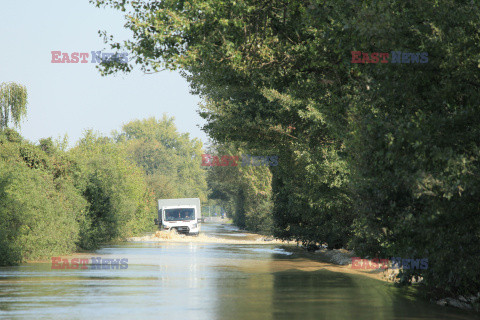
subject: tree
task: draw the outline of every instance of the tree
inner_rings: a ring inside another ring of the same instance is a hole
[[[25,86],[12,82],[7,83],[0,83],[0,129],[3,129],[7,127],[9,122],[13,122],[14,126],[19,127],[21,119],[26,116],[27,110],[27,90]]]
[[[19,263],[27,260],[46,259],[56,255],[68,254],[75,250],[80,240],[80,226],[84,224],[88,204],[74,185],[71,177],[75,172],[75,161],[51,146],[47,153],[39,146],[33,144],[24,139],[12,129],[8,128],[0,132],[0,265],[9,265]]]
[[[167,198],[197,197],[206,202],[206,191],[207,187],[205,173],[201,166],[202,142],[195,138],[191,139],[188,134],[179,133],[174,123],[174,118],[163,115],[162,119],[151,118],[131,121],[124,125],[120,133],[116,133],[114,137],[119,144],[123,145],[131,160],[145,171],[149,188],[154,192],[156,199]]]
[[[217,200],[227,211],[235,224],[243,229],[272,234],[272,211],[273,207],[271,182],[272,176],[269,166],[263,165],[253,165],[241,162],[248,160],[243,156],[264,154],[264,152],[259,150],[247,150],[231,143],[224,143],[214,146],[216,147],[207,153],[221,157],[227,155],[239,157],[235,165],[231,162],[229,166],[206,166],[208,172],[207,177],[210,193],[209,198]]]
[[[100,244],[114,240],[121,239],[153,229],[152,223],[154,208],[154,202],[153,195],[148,191],[144,172],[132,161],[128,159],[128,155],[122,145],[114,143],[113,139],[96,134],[91,131],[86,131],[84,136],[73,149],[69,150],[68,154],[78,161],[79,169],[75,177],[75,184],[89,204],[88,212],[86,214],[86,222],[82,226],[80,233],[80,246],[85,249],[91,249],[99,246]]]
[[[133,31],[133,38],[122,47],[130,50],[143,70],[182,69],[194,92],[201,95],[207,103],[201,114],[207,121],[206,130],[212,138],[223,143],[234,141],[246,143],[251,149],[260,146],[280,155],[279,167],[273,171],[274,224],[277,234],[283,237],[299,237],[303,240],[332,242],[336,246],[342,245],[353,235],[351,244],[359,254],[383,257],[429,258],[428,270],[404,270],[401,280],[406,284],[415,276],[421,276],[431,292],[451,294],[476,294],[480,289],[480,281],[474,277],[479,268],[478,249],[480,245],[480,209],[478,205],[480,161],[479,63],[480,7],[475,1],[427,0],[412,1],[300,0],[240,0],[232,4],[221,1],[133,1],[99,0],[93,2],[129,12],[126,27]],[[351,64],[351,51],[380,52],[428,53],[428,63],[389,63]],[[131,66],[104,65],[103,73],[131,70]],[[115,49],[123,46],[106,37]]]
[[[348,104],[345,98],[351,95],[351,89],[348,85],[350,64],[342,63],[342,57],[356,37],[353,30],[343,28],[352,17],[345,14],[352,12],[357,2],[352,1],[330,1],[326,4],[309,4],[304,1],[239,1],[232,5],[220,1],[182,2],[163,1],[159,2],[99,0],[95,4],[110,6],[123,11],[131,10],[126,27],[134,31],[134,39],[122,44],[107,40],[114,48],[130,50],[136,57],[136,62],[145,71],[158,71],[163,68],[182,69],[194,92],[202,96],[206,103],[200,115],[208,121],[204,129],[212,138],[221,143],[236,141],[246,143],[249,149],[261,149],[267,153],[280,155],[279,167],[273,173],[275,204],[276,217],[297,215],[299,219],[287,219],[275,224],[276,236],[326,242],[328,238],[334,247],[346,246],[353,216],[346,187],[348,180],[344,143]],[[132,68],[103,64],[103,75],[119,70],[128,71]],[[343,222],[339,228],[327,226],[338,221]],[[321,221],[331,221],[320,228],[316,225]],[[331,218],[332,213],[343,215],[338,219]],[[342,40],[342,36],[353,39],[349,41]],[[287,197],[276,196],[283,192]]]

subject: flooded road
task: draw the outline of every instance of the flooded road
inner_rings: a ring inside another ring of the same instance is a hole
[[[421,301],[413,301],[402,295],[391,284],[361,276],[328,271],[323,269],[304,271],[305,261],[294,257],[277,244],[262,244],[181,242],[130,242],[105,248],[83,256],[119,259],[128,259],[128,267],[124,269],[105,270],[90,269],[52,269],[52,263],[34,263],[13,267],[0,267],[0,319],[237,319],[478,319],[477,315],[464,311],[444,308]],[[204,224],[201,229],[206,235],[239,239],[249,236],[236,231],[231,227],[218,224]]]

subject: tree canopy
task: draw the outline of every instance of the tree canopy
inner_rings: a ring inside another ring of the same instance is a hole
[[[114,135],[117,142],[122,144],[129,156],[128,157],[144,170],[149,187],[153,192],[156,199],[183,198],[199,197],[202,201],[206,201],[207,191],[205,172],[200,165],[202,150],[202,142],[196,138],[191,139],[187,133],[179,133],[174,123],[174,118],[163,115],[162,119],[151,118],[132,121],[125,124],[120,131]]]
[[[475,1],[400,1],[338,0],[316,1],[243,0],[232,3],[217,1],[136,1],[98,0],[92,2],[99,6],[107,6],[126,12],[126,28],[132,31],[132,39],[119,44],[104,31],[105,41],[115,49],[128,51],[135,57],[130,65],[102,64],[102,74],[132,70],[135,65],[148,72],[179,68],[195,92],[205,100],[200,114],[207,120],[206,131],[218,144],[243,143],[249,148],[258,148],[280,156],[279,167],[272,169],[273,224],[276,236],[315,242],[327,242],[330,247],[349,246],[360,254],[379,257],[429,258],[428,270],[404,270],[400,280],[408,284],[414,276],[421,276],[431,292],[456,294],[480,292],[480,282],[472,277],[479,268],[480,224],[478,200],[479,142],[480,46],[480,6]],[[351,63],[352,51],[428,53],[428,63]]]
[[[25,86],[12,82],[6,83],[0,83],[0,129],[6,128],[8,126],[9,122],[13,122],[14,126],[19,126],[22,118],[26,116],[27,110],[27,90]]]
[[[206,200],[206,183],[204,170],[200,168],[201,142],[177,132],[172,118],[165,117],[161,120],[151,119],[133,121],[127,124],[113,137],[103,136],[88,129],[73,148],[66,150],[64,141],[55,141],[50,138],[42,139],[36,145],[24,139],[14,129],[6,128],[0,131],[0,265],[10,265],[29,260],[48,258],[55,255],[68,254],[78,249],[91,250],[107,243],[154,230],[153,220],[157,215],[156,200],[160,197],[200,197]]]

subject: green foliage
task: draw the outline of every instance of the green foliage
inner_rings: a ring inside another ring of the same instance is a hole
[[[352,242],[359,252],[364,254],[429,259],[428,270],[408,270],[403,273],[401,281],[408,284],[412,276],[422,276],[427,287],[433,292],[454,295],[476,293],[480,290],[480,283],[474,275],[479,269],[478,250],[480,243],[480,225],[477,195],[480,191],[478,182],[479,162],[479,125],[480,115],[478,108],[480,79],[478,73],[480,50],[474,43],[479,37],[480,31],[476,22],[480,16],[480,7],[472,2],[439,1],[435,8],[424,1],[415,4],[386,1],[382,5],[363,8],[363,13],[370,15],[385,11],[391,12],[388,20],[373,21],[361,20],[357,27],[366,33],[365,37],[374,37],[377,43],[368,49],[376,52],[381,45],[409,52],[429,52],[429,63],[422,65],[388,65],[384,68],[371,68],[358,80],[364,85],[368,84],[370,89],[358,94],[362,101],[355,106],[355,120],[350,124],[353,134],[348,143],[352,154],[351,165],[355,173],[352,185],[356,195],[356,208],[359,215],[356,227],[356,236]]]
[[[232,4],[219,1],[162,1],[158,2],[98,0],[91,2],[128,12],[127,28],[133,30],[133,39],[121,45],[105,38],[114,48],[129,50],[143,70],[182,69],[194,92],[202,96],[206,102],[200,113],[207,121],[205,129],[220,147],[241,142],[247,149],[262,150],[280,155],[279,166],[272,171],[273,223],[276,236],[301,240],[327,242],[330,247],[344,246],[348,242],[360,254],[380,257],[429,258],[428,270],[403,271],[401,283],[409,283],[413,276],[421,276],[430,292],[449,294],[466,294],[480,291],[478,248],[480,244],[479,195],[479,117],[480,6],[475,1],[397,1],[393,0],[377,1],[338,0],[316,1],[243,0]],[[425,64],[351,64],[351,51],[376,52],[428,52],[429,61]],[[244,176],[238,172],[220,172],[213,169],[211,180],[219,181],[214,190],[226,190],[224,199],[238,205],[237,212],[246,212],[245,188],[229,189],[229,182]],[[103,65],[102,74],[131,70],[133,66]],[[246,225],[246,215],[239,214],[237,223]]]
[[[333,36],[342,32],[342,25],[331,20],[343,14],[332,9],[327,12],[305,7],[304,2],[265,1],[261,3],[242,1],[233,6],[218,2],[188,2],[181,8],[170,2],[140,3],[136,2],[96,1],[97,5],[109,5],[118,9],[131,9],[131,20],[125,25],[135,31],[134,40],[125,42],[125,48],[138,56],[137,62],[145,70],[162,68],[182,68],[194,91],[204,97],[206,102],[200,114],[209,121],[205,128],[208,134],[221,144],[236,141],[246,143],[248,148],[281,155],[278,170],[273,170],[274,220],[276,235],[285,238],[295,238],[310,241],[330,242],[331,247],[345,246],[351,232],[352,212],[346,187],[348,169],[340,154],[344,133],[334,129],[345,126],[345,108],[339,108],[343,93],[331,83],[343,84],[344,78],[338,73],[347,67],[339,62],[338,54],[321,54],[326,46],[338,46],[338,42]],[[116,67],[106,65],[103,70],[106,74],[114,71]],[[338,4],[334,8],[347,7],[353,3]],[[331,33],[329,37],[317,37],[327,32]],[[326,175],[319,177],[317,169]],[[115,47],[120,48],[120,44],[111,43]],[[241,226],[244,220],[236,220]],[[236,210],[244,211],[243,205]],[[322,220],[322,227],[317,226]],[[149,50],[154,47],[160,50]]]
[[[132,122],[124,126],[124,131],[114,139],[100,136],[88,131],[72,150],[65,151],[66,141],[54,141],[50,138],[40,140],[37,146],[26,141],[14,130],[5,128],[0,133],[0,265],[8,265],[34,259],[45,259],[54,255],[67,254],[79,248],[89,250],[98,248],[101,244],[154,230],[153,218],[155,217],[157,196],[173,197],[192,196],[206,197],[205,171],[200,168],[201,143],[177,132],[172,120],[165,117],[161,122],[154,119]]]
[[[48,156],[39,148],[26,142],[8,141],[14,134],[10,133],[0,135],[0,265],[6,265],[18,263],[23,261],[46,258],[52,255],[66,254],[75,250],[79,237],[79,227],[84,221],[87,204],[72,183],[63,177],[59,176],[54,176],[52,167],[46,167]]]
[[[312,242],[327,243],[329,248],[341,248],[346,246],[352,234],[352,224],[353,218],[350,199],[345,189],[348,181],[348,172],[345,161],[339,158],[337,151],[333,146],[299,152],[282,153],[280,160],[281,164],[278,168],[278,172],[274,176],[275,204],[274,216],[275,226],[275,236],[286,239],[294,239],[306,245]]]
[[[79,142],[75,148],[68,152],[78,161],[80,170],[75,182],[77,186],[89,204],[86,223],[82,226],[80,246],[86,249],[96,248],[101,244],[113,240],[120,239],[152,229],[153,212],[152,207],[153,202],[148,191],[142,170],[133,163],[127,159],[127,155],[122,146],[116,144],[110,139],[96,135],[89,130]]]
[[[27,101],[27,90],[25,86],[12,82],[7,83],[0,83],[0,130],[6,128],[11,120],[14,125],[18,127],[22,118],[26,116],[27,108],[26,109]]]
[[[203,147],[198,140],[177,132],[172,118],[164,116],[162,120],[151,119],[130,122],[124,126],[122,132],[113,138],[101,136],[88,130],[75,147],[67,151],[67,139],[55,141],[50,138],[41,139],[37,146],[25,140],[14,130],[5,128],[0,131],[0,265],[9,265],[35,259],[47,259],[54,255],[68,254],[78,249],[94,249],[105,243],[154,230],[153,219],[156,215],[156,200],[160,197],[168,198],[179,197],[199,197],[206,200],[206,188],[205,171],[199,167]]]
[[[131,121],[123,126],[121,132],[115,135],[115,140],[123,145],[127,153],[127,157],[133,161],[145,171],[149,189],[153,191],[156,199],[181,198],[200,198],[202,202],[206,201],[206,195],[207,189],[205,173],[201,166],[202,142],[195,138],[190,140],[189,134],[180,134],[174,124],[174,119],[164,115],[162,119],[148,118],[150,119]]]
[[[224,144],[215,148],[209,152],[213,155],[223,156],[228,155],[240,157],[237,166],[206,166],[208,173],[207,177],[210,193],[210,198],[218,200],[222,207],[224,207],[232,218],[234,223],[241,228],[264,233],[271,233],[273,225],[272,214],[273,207],[271,182],[272,176],[268,167],[264,166],[241,166],[241,154],[245,154],[256,155],[255,150],[249,150],[231,145]]]

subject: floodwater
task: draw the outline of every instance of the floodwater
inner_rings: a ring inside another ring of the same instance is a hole
[[[305,271],[302,267],[304,260],[296,258],[277,244],[225,243],[177,242],[167,241],[163,242],[130,242],[105,248],[82,256],[118,259],[128,259],[128,268],[111,270],[105,269],[52,269],[52,263],[34,263],[13,267],[0,267],[0,319],[263,319],[480,319],[475,313],[437,306],[420,300],[414,300],[402,294],[390,284],[362,276],[329,271],[324,269]],[[207,235],[240,239],[246,235],[222,224],[204,224],[201,229]]]

